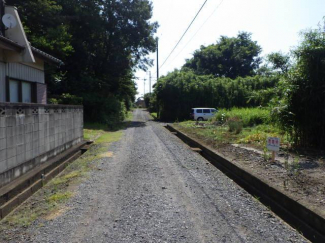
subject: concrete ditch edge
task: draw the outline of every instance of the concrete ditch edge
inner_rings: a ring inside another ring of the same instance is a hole
[[[57,175],[65,169],[67,165],[78,158],[84,151],[82,151],[82,147],[86,146],[90,143],[88,141],[84,141],[68,151],[52,159],[51,163],[49,163],[41,167],[37,168],[27,176],[21,180],[17,181],[13,181],[12,185],[8,185],[7,192],[2,192],[2,196],[7,195],[8,200],[0,206],[0,220],[7,216],[11,212],[17,207],[31,196],[46,184]],[[19,193],[15,192],[14,196],[10,196],[18,187]],[[5,189],[1,187],[2,191]]]
[[[211,149],[208,148],[192,138],[169,125],[165,127],[172,132],[184,142],[192,147],[200,148],[203,152],[199,153],[225,174],[250,193],[259,197],[261,202],[271,208],[271,210],[292,226],[302,233],[307,238],[313,242],[325,242],[325,219],[315,212],[284,194],[275,188],[251,174],[242,168],[237,166]]]

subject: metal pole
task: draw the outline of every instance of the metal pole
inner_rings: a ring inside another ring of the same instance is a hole
[[[156,43],[157,47],[156,45],[157,51],[157,81],[155,82],[158,82],[159,76],[159,47],[158,42],[159,40],[157,36],[156,41]]]
[[[149,71],[149,92],[151,95],[151,71]]]
[[[143,81],[144,79],[144,93],[143,98],[145,95],[145,83],[146,79],[144,77]]]

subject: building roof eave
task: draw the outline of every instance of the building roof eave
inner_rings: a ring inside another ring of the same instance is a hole
[[[20,53],[25,50],[26,47],[19,44],[13,41],[12,40],[1,35],[0,36],[0,47],[1,47],[8,50],[13,51]],[[64,65],[63,61],[52,56],[32,46],[31,45],[31,49],[34,55],[47,62],[51,64],[58,65]]]
[[[32,46],[31,47],[33,54],[41,59],[42,59],[46,62],[51,63],[49,64],[64,65],[63,61],[52,56]]]
[[[6,49],[18,52],[22,52],[25,48],[25,47],[5,37],[1,35],[0,36],[0,42],[1,46],[5,48]]]

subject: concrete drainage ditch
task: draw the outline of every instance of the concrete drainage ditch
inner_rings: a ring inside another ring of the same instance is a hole
[[[85,141],[81,143],[76,145],[55,157],[46,162],[40,166],[25,174],[7,185],[3,186],[0,190],[0,220],[6,216],[18,206],[41,188],[48,182],[65,169],[67,165],[73,162],[85,152],[87,151],[89,147],[92,142],[88,141]]]
[[[235,165],[214,151],[210,149],[169,125],[165,126],[169,131],[191,147],[192,150],[198,153],[248,192],[254,196],[258,197],[262,203],[268,207],[281,218],[304,235],[305,237],[313,242],[325,242],[325,219],[308,208],[289,197],[243,169]]]

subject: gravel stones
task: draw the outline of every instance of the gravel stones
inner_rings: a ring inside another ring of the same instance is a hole
[[[61,216],[49,221],[42,220],[42,227],[37,223],[31,226],[27,230],[31,238],[20,242],[110,242],[115,243],[132,242],[182,242],[186,243],[213,242],[308,242],[301,235],[274,215],[268,209],[228,178],[199,155],[191,150],[177,138],[168,132],[161,124],[149,121],[147,113],[139,109],[134,112],[135,123],[126,130],[123,139],[111,145],[110,150],[114,153],[113,157],[102,158],[98,165],[98,169],[92,171],[88,179],[80,185],[76,194],[66,205],[68,209]]]

